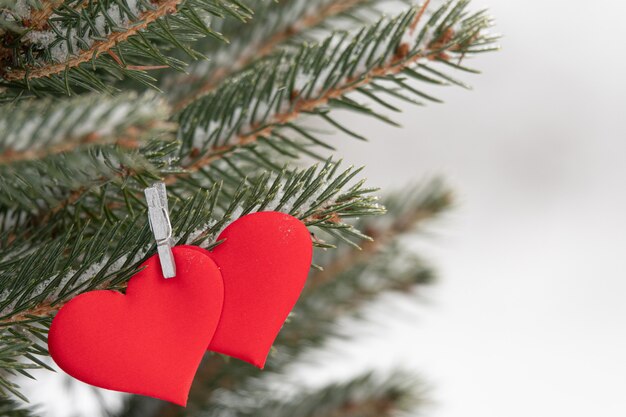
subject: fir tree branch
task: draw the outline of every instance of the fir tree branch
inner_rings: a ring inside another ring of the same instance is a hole
[[[318,390],[302,387],[297,394],[283,394],[282,398],[275,392],[269,391],[267,387],[255,386],[253,391],[241,390],[223,393],[214,400],[215,404],[205,410],[195,411],[194,415],[206,417],[248,417],[376,417],[396,416],[403,412],[413,411],[424,403],[424,389],[416,379],[400,372],[396,372],[384,379],[378,378],[371,374],[356,377],[348,382],[331,384]],[[159,414],[158,417],[173,417],[183,415],[179,412],[168,414]]]
[[[239,19],[249,18],[249,11],[237,0],[159,0],[131,2],[127,0],[120,0],[110,4],[106,2],[63,2],[48,19],[46,29],[38,30],[28,26],[30,22],[26,16],[15,19],[23,26],[23,32],[13,41],[6,40],[11,50],[11,57],[0,63],[0,82],[11,91],[17,93],[22,89],[40,94],[53,93],[71,94],[77,91],[93,90],[102,91],[112,90],[111,86],[106,84],[94,74],[94,70],[100,70],[102,75],[118,79],[129,77],[148,85],[154,81],[145,71],[158,68],[169,67],[181,69],[185,66],[182,61],[165,55],[166,51],[176,48],[194,59],[202,56],[190,45],[200,37],[208,36],[223,38],[206,24],[208,15],[229,15]]]
[[[151,141],[143,144],[139,150],[117,145],[100,145],[49,156],[43,160],[19,161],[5,165],[0,165],[0,186],[4,190],[0,197],[0,218],[19,217],[25,220],[19,226],[29,225],[35,228],[51,219],[53,215],[68,208],[70,204],[76,205],[81,199],[87,198],[86,191],[93,190],[96,183],[112,183],[125,178],[135,181],[145,181],[157,179],[162,171],[168,168],[167,155],[176,151],[176,144],[171,142]],[[14,222],[4,223],[10,227],[15,226]],[[94,206],[86,206],[87,211]]]
[[[53,155],[74,150],[84,145],[105,144],[116,144],[120,147],[135,150],[146,137],[163,136],[162,133],[172,129],[167,122],[169,111],[164,101],[155,94],[145,94],[141,96],[132,93],[109,98],[90,96],[69,100],[50,100],[24,101],[14,105],[7,105],[0,107],[0,164],[14,163],[27,160],[41,159]]]
[[[388,205],[388,213],[384,216],[359,220],[355,226],[370,233],[374,239],[358,242],[364,250],[346,246],[331,252],[316,251],[314,262],[324,267],[323,271],[312,271],[300,301],[278,338],[277,343],[279,353],[274,364],[279,365],[282,358],[296,355],[302,343],[308,347],[319,345],[331,336],[347,337],[341,330],[335,327],[335,319],[355,312],[368,301],[385,292],[395,291],[405,293],[411,292],[419,285],[431,284],[434,274],[422,259],[406,248],[400,239],[416,232],[424,222],[437,216],[450,207],[450,194],[438,180],[430,183],[410,188],[401,194],[392,194],[382,201]]]
[[[11,395],[15,398],[28,403],[28,399],[19,391],[19,386],[12,380],[15,375],[19,374],[30,377],[29,370],[40,367],[50,368],[36,357],[45,354],[46,348],[39,343],[45,339],[46,331],[37,325],[26,325],[24,326],[12,326],[0,328],[0,399],[6,399],[5,403],[0,402],[0,409],[5,408],[11,408],[22,413],[26,413],[17,402],[9,401],[7,396]]]
[[[65,62],[50,65],[43,67],[29,67],[22,69],[9,70],[5,72],[4,77],[8,81],[25,79],[30,80],[38,78],[51,76],[89,61],[99,56],[103,53],[111,51],[113,47],[147,28],[149,24],[166,15],[176,13],[178,7],[182,0],[163,0],[159,2],[154,10],[149,10],[140,14],[137,20],[133,25],[122,32],[111,33],[108,37],[106,41],[98,41],[93,43],[90,48],[82,51],[78,54]],[[43,22],[38,22],[39,26],[43,26]]]
[[[114,227],[105,224],[89,237],[82,229],[79,234],[67,233],[38,248],[24,251],[20,245],[13,245],[13,250],[5,252],[0,260],[0,282],[4,291],[0,300],[0,324],[16,324],[33,317],[47,317],[59,308],[64,300],[80,292],[97,288],[110,288],[122,284],[151,250],[151,235],[147,227],[145,209],[131,218],[116,223]],[[349,184],[359,170],[338,171],[338,165],[329,162],[322,167],[312,167],[305,170],[286,172],[279,176],[264,175],[248,184],[243,184],[223,210],[216,206],[219,189],[198,193],[190,200],[184,195],[177,202],[188,201],[171,214],[178,244],[193,244],[211,248],[218,233],[225,227],[226,223],[253,211],[272,210],[286,212],[303,220],[308,227],[337,229],[350,235],[361,236],[353,227],[336,219],[380,214],[383,210],[370,195],[373,190],[362,187],[362,183]],[[71,243],[74,248],[67,254],[65,249],[77,236],[81,239]]]
[[[401,87],[415,93],[421,93],[392,75],[400,70],[411,77],[432,82],[433,78],[427,78],[417,71],[429,71],[430,67],[421,65],[415,70],[409,67],[410,63],[424,56],[424,49],[430,54],[441,55],[442,49],[461,53],[462,39],[467,39],[468,33],[472,34],[471,39],[477,41],[477,35],[488,22],[482,15],[468,17],[460,23],[449,17],[463,9],[465,2],[461,2],[446,15],[440,9],[423,29],[413,55],[408,50],[398,51],[398,41],[411,27],[423,9],[416,9],[388,23],[381,21],[350,42],[340,42],[337,48],[328,47],[333,42],[337,43],[337,35],[327,39],[323,44],[301,48],[294,56],[301,60],[305,53],[314,58],[307,66],[324,64],[328,66],[326,60],[333,56],[373,56],[367,45],[377,45],[381,51],[394,51],[391,58],[376,56],[365,71],[356,76],[347,77],[346,70],[337,65],[337,71],[345,74],[329,74],[325,81],[334,80],[334,84],[318,93],[312,88],[309,97],[294,99],[286,110],[275,113],[265,125],[245,127],[246,121],[242,116],[238,118],[233,129],[227,126],[233,123],[233,114],[241,114],[256,112],[264,99],[252,96],[252,101],[229,109],[227,104],[251,89],[268,90],[257,86],[258,73],[271,77],[275,67],[275,60],[262,62],[242,78],[237,77],[214,94],[200,100],[181,114],[183,146],[180,153],[187,156],[175,164],[177,173],[163,173],[168,184],[172,185],[182,179],[187,182],[194,173],[205,175],[206,168],[231,157],[244,158],[264,169],[280,170],[280,166],[269,164],[260,147],[258,151],[250,146],[258,143],[265,148],[272,147],[292,157],[304,152],[320,157],[307,148],[311,146],[329,146],[315,136],[314,132],[292,123],[303,113],[313,113],[345,130],[329,117],[327,107],[345,107],[377,117],[383,117],[345,96],[348,92],[361,91],[370,82],[372,89],[369,95],[378,90],[400,96],[388,87],[381,87],[379,77],[385,77]],[[129,176],[125,170],[118,168],[119,178],[103,176],[92,178],[88,186],[84,185],[60,191],[68,196],[49,211],[54,213],[73,206],[100,185],[113,182],[124,183]],[[201,150],[192,145],[203,123],[216,123],[222,127],[212,132]],[[271,96],[284,100],[283,86],[286,82],[269,84]],[[465,29],[456,38],[450,39],[449,25],[454,24]],[[218,112],[201,104],[209,97],[221,108]],[[235,133],[230,137],[220,138],[220,132],[235,132],[248,129],[248,133]],[[203,122],[202,113],[215,114],[218,119],[209,119]],[[278,62],[293,60],[293,55],[285,55],[277,58]],[[440,38],[445,35],[449,40],[447,47],[441,46]],[[288,131],[293,132],[301,138],[289,139]],[[320,78],[317,74],[312,86],[320,84]],[[433,42],[438,45],[438,50],[433,51],[430,46]],[[435,41],[425,41],[429,32]],[[213,180],[224,180],[223,174]],[[191,135],[184,133],[190,130],[195,133]],[[236,152],[247,149],[248,153]]]
[[[372,258],[383,251],[399,237],[413,231],[424,222],[440,216],[442,212],[450,208],[452,201],[451,193],[443,187],[440,181],[434,181],[428,184],[414,187],[386,198],[382,203],[388,211],[386,215],[379,219],[370,219],[356,226],[372,239],[359,242],[360,248],[348,247],[332,253],[328,252],[322,257],[315,260],[323,269],[317,271],[311,275],[307,282],[304,294],[326,284],[331,280],[335,279],[343,273],[360,264],[371,262]]]
[[[449,4],[436,12],[420,31],[413,29],[415,22],[423,15],[423,8],[416,8],[389,21],[383,20],[361,32],[353,38],[337,34],[318,44],[304,46],[261,61],[248,70],[225,81],[217,90],[197,100],[184,109],[177,118],[181,126],[179,138],[184,142],[180,154],[188,160],[184,167],[192,173],[240,148],[263,140],[276,142],[296,153],[300,152],[297,146],[284,141],[281,130],[294,130],[305,139],[316,145],[324,144],[314,133],[300,126],[294,126],[293,122],[304,114],[316,115],[337,126],[327,114],[331,108],[344,108],[389,121],[386,117],[351,99],[346,96],[356,91],[367,91],[370,98],[383,92],[404,98],[391,88],[382,86],[380,80],[387,80],[420,97],[431,98],[402,81],[404,76],[431,82],[442,82],[420,74],[431,70],[427,63],[436,60],[451,60],[453,55],[465,56],[473,45],[486,39],[483,30],[491,24],[483,13],[468,16],[464,10],[468,2],[460,1],[453,6]],[[307,80],[305,84],[300,83],[302,78]]]
[[[0,184],[4,192],[0,196],[0,231],[4,233],[13,228],[23,228],[28,225],[39,235],[43,226],[58,213],[78,203],[100,203],[87,195],[89,191],[107,183],[128,184],[129,180],[145,184],[156,179],[165,172],[170,172],[169,162],[177,151],[178,144],[172,141],[172,126],[168,121],[168,109],[163,100],[154,94],[137,95],[132,93],[113,97],[86,96],[70,100],[53,101],[49,100],[25,101],[13,106],[5,106],[0,118]],[[86,204],[85,215],[94,210],[94,205]]]
[[[387,417],[397,416],[401,412],[413,411],[424,402],[422,385],[414,378],[403,373],[397,372],[382,380],[371,374],[360,376],[348,382],[333,384],[318,390],[305,389],[298,394],[279,398],[263,389],[254,393],[242,393],[240,397],[254,395],[256,402],[252,404],[238,401],[239,396],[235,395],[231,398],[225,398],[221,407],[214,411],[201,414],[207,417],[218,417],[232,415],[239,417]]]
[[[319,25],[330,18],[344,13],[364,3],[368,3],[372,0],[339,0],[322,4],[311,11],[302,13],[297,19],[285,27],[275,24],[275,31],[269,34],[266,38],[259,36],[258,31],[267,30],[263,14],[257,17],[250,23],[244,26],[239,24],[235,26],[237,30],[245,30],[255,35],[248,35],[245,41],[256,43],[255,48],[248,45],[233,62],[214,68],[202,77],[194,74],[194,67],[190,71],[193,77],[177,77],[173,84],[180,88],[179,82],[186,82],[193,81],[192,94],[178,98],[173,106],[175,110],[180,110],[198,98],[211,92],[226,78],[248,66],[252,62],[258,60],[272,53],[276,47],[295,36]],[[298,2],[284,2],[284,6],[290,6]],[[280,11],[288,16],[291,11]],[[225,36],[231,38],[230,33],[226,32]]]

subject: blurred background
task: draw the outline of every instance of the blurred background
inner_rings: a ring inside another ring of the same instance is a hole
[[[385,299],[368,311],[366,321],[343,324],[356,327],[356,341],[335,343],[327,354],[315,358],[329,365],[322,369],[314,365],[294,369],[296,379],[309,378],[315,383],[350,375],[369,367],[416,369],[429,384],[433,403],[425,415],[436,417],[626,416],[626,128],[626,59],[620,51],[626,32],[623,20],[626,4],[618,1],[548,0],[541,1],[477,0],[473,7],[488,7],[497,21],[496,30],[504,35],[501,52],[480,57],[473,64],[484,74],[463,78],[474,87],[473,93],[456,88],[437,92],[447,104],[408,109],[398,117],[405,129],[396,129],[354,117],[348,125],[359,127],[373,139],[368,145],[351,140],[340,141],[340,152],[348,162],[365,166],[369,181],[387,189],[403,187],[409,179],[441,175],[456,192],[457,207],[415,244],[439,271],[440,278],[419,303],[399,297]]]
[[[370,182],[390,191],[416,179],[441,175],[456,192],[456,208],[423,232],[418,241],[411,242],[439,271],[439,282],[420,295],[417,304],[414,297],[387,296],[365,311],[366,321],[343,321],[355,338],[333,343],[325,352],[309,358],[311,364],[291,368],[290,378],[315,385],[357,374],[367,368],[417,370],[423,377],[432,402],[423,414],[432,417],[586,417],[590,416],[621,417],[626,415],[626,205],[626,128],[624,124],[626,105],[626,59],[621,52],[621,43],[626,37],[626,3],[613,0],[584,1],[580,0],[476,0],[473,8],[488,7],[497,21],[497,31],[503,34],[502,51],[480,57],[472,66],[482,69],[483,75],[463,78],[474,86],[473,93],[456,88],[436,92],[447,104],[408,109],[395,117],[405,128],[397,129],[346,114],[347,122],[373,139],[368,145],[351,139],[336,140],[346,162],[365,166]],[[50,383],[44,394],[36,383],[37,397],[50,404],[62,394],[63,388]],[[121,404],[119,395],[101,391],[107,402]],[[84,405],[85,416],[96,412],[91,403]],[[40,379],[54,378],[51,373],[41,372]]]

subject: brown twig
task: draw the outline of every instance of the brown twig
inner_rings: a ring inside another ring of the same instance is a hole
[[[48,300],[44,300],[37,305],[13,316],[0,320],[0,329],[5,326],[18,325],[21,323],[30,321],[34,319],[41,319],[50,317],[64,306],[70,299],[58,302],[53,304]],[[108,282],[104,282],[99,285],[94,287],[93,290],[102,290],[106,289],[108,290],[112,289]],[[127,287],[125,283],[115,288],[115,290],[123,290]]]
[[[417,28],[417,27],[428,7],[430,3],[430,0],[426,0],[416,15],[410,27],[410,34],[413,34]]]
[[[48,20],[51,16],[55,9],[63,5],[64,0],[46,0],[41,2],[43,6],[39,9],[32,9],[30,16],[22,21],[25,27],[37,30],[43,30],[47,29],[49,25]]]
[[[53,312],[57,311],[61,305],[52,307],[48,301],[43,301],[42,303],[35,307],[13,316],[7,319],[0,322],[0,326],[8,326],[29,320],[32,317],[49,317]]]

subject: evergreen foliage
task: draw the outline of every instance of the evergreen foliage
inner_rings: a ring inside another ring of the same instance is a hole
[[[118,416],[387,416],[421,404],[421,391],[406,377],[397,376],[384,380],[370,375],[315,391],[307,390],[281,398],[266,389],[266,381],[279,379],[292,361],[334,336],[349,336],[334,325],[339,317],[357,314],[366,303],[386,291],[408,293],[433,281],[434,274],[426,262],[403,246],[403,237],[414,233],[422,223],[443,213],[451,204],[450,192],[438,181],[421,184],[379,200],[358,169],[346,167],[332,156],[337,132],[364,141],[364,132],[341,123],[338,109],[396,125],[390,114],[411,105],[440,102],[431,91],[446,85],[467,86],[456,74],[477,72],[464,65],[472,56],[498,48],[490,31],[491,19],[484,11],[472,11],[468,0],[428,1],[416,5],[407,0],[0,0],[0,317],[0,415],[35,416],[42,410],[29,408],[17,382],[36,368],[50,368],[46,345],[47,330],[56,311],[73,296],[94,289],[122,290],[141,262],[156,251],[147,221],[143,189],[158,179],[167,183],[175,242],[213,248],[218,233],[232,221],[251,212],[277,210],[299,217],[309,228],[316,248],[313,267],[305,291],[277,340],[265,372],[215,354],[207,354],[194,382],[187,411],[144,397],[131,397]],[[391,16],[384,13],[388,6],[404,10]]]

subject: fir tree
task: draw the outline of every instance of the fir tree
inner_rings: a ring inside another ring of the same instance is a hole
[[[276,377],[305,350],[318,347],[338,332],[333,323],[341,316],[357,313],[364,304],[386,291],[408,292],[432,282],[433,271],[398,240],[451,206],[450,192],[438,180],[382,196],[362,179],[360,169],[344,166],[333,154],[334,131],[364,141],[363,131],[341,123],[336,110],[350,111],[394,125],[388,114],[409,105],[440,101],[430,93],[438,86],[467,86],[455,73],[477,72],[464,64],[474,55],[497,49],[487,12],[472,10],[468,0],[411,2],[387,0],[0,0],[0,373],[0,414],[8,416],[38,415],[30,409],[17,381],[36,368],[50,368],[46,344],[47,330],[56,311],[74,295],[95,289],[123,290],[140,263],[156,251],[147,220],[143,189],[159,179],[167,183],[176,244],[192,244],[211,249],[224,226],[249,212],[278,210],[300,218],[311,231],[316,255],[304,293],[277,340],[265,371],[216,354],[207,354],[197,374],[186,410],[144,397],[130,397],[119,416],[385,416],[417,408],[422,400],[420,385],[410,376],[398,374],[385,379],[367,375],[344,384],[279,397],[263,382]]]

